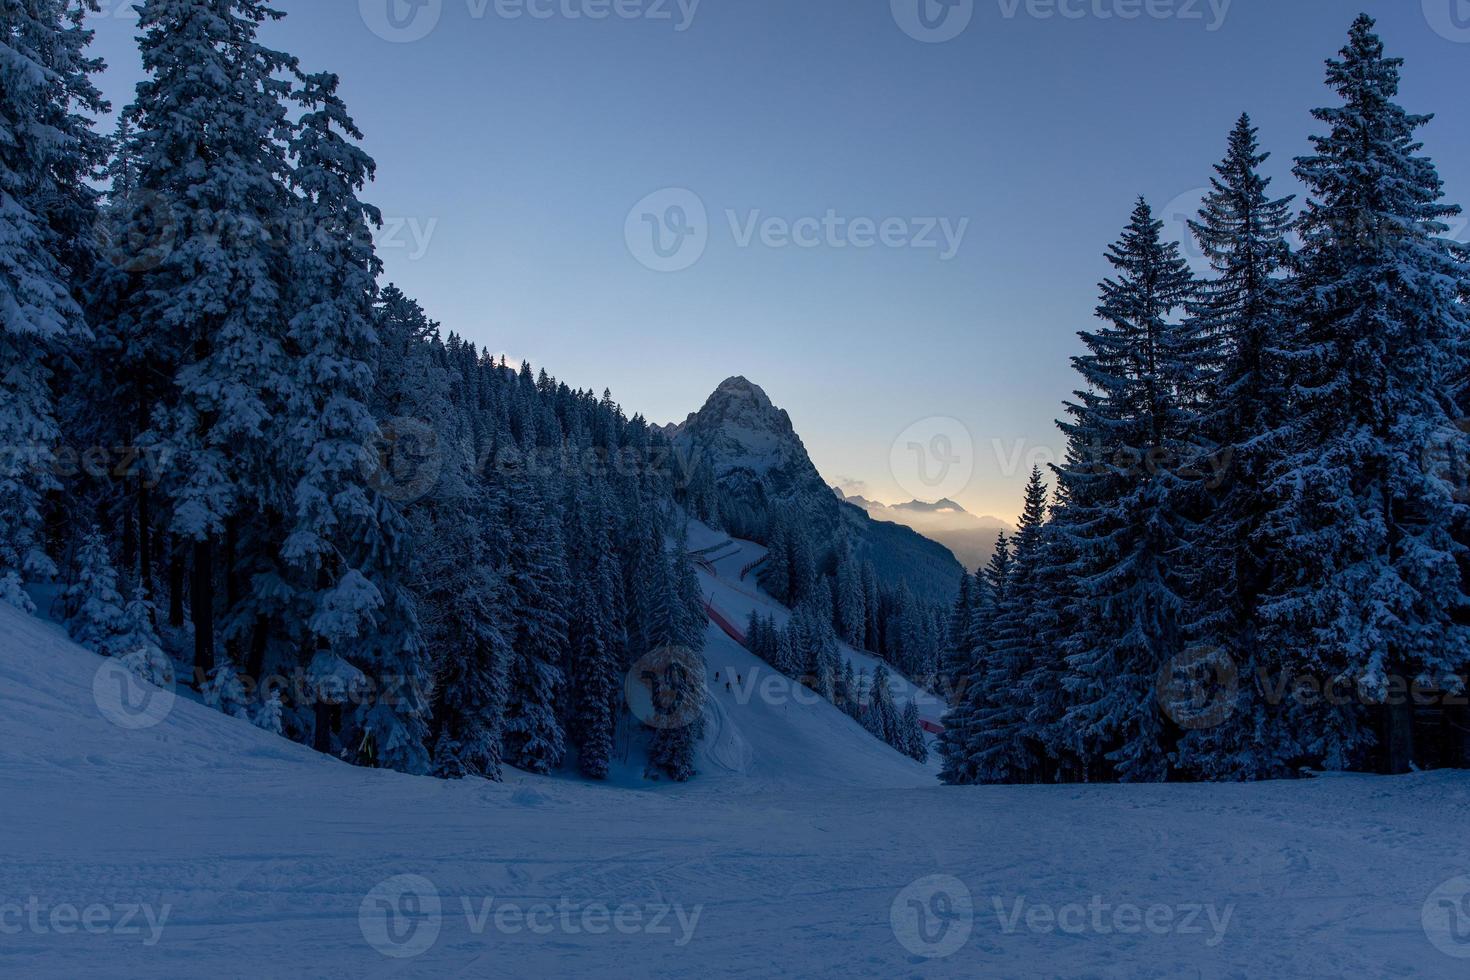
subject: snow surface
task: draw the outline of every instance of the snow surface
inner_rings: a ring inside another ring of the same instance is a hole
[[[1446,772],[1399,778],[1341,777],[1287,784],[945,789],[827,705],[740,704],[717,689],[699,780],[635,789],[510,774],[506,783],[436,781],[350,767],[180,697],[115,699],[113,664],[72,645],[55,626],[0,607],[0,977],[777,976],[1465,976],[1469,962],[1439,951],[1470,952],[1442,923],[1470,862],[1465,836],[1470,775]],[[752,672],[760,667],[720,633],[710,632],[709,662]],[[1128,906],[1166,908],[1173,928],[1137,931]],[[1048,907],[1062,913],[1069,928],[1043,928]]]

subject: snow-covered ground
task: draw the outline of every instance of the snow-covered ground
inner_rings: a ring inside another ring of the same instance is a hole
[[[774,976],[1466,976],[1470,948],[1470,851],[1470,775],[1446,772],[1395,779],[1348,777],[1268,785],[945,789],[825,704],[735,703],[719,686],[700,779],[636,790],[514,775],[505,784],[449,783],[349,767],[180,698],[121,687],[110,663],[69,644],[55,627],[0,608],[0,977]],[[709,662],[756,670],[748,655],[712,631]]]

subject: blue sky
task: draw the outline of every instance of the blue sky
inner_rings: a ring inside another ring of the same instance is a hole
[[[1361,9],[1376,15],[1391,52],[1408,58],[1403,103],[1439,115],[1424,137],[1454,200],[1470,204],[1470,0],[946,0],[925,0],[929,29],[909,0],[295,0],[264,40],[298,55],[309,70],[335,70],[380,171],[370,196],[390,220],[381,243],[389,275],[446,326],[494,351],[531,359],[576,387],[610,387],[626,408],[660,422],[682,419],[727,375],[746,374],[789,411],[823,475],[889,501],[948,493],[976,512],[1014,516],[1028,466],[1061,446],[1053,422],[1075,382],[1068,361],[1092,315],[1106,247],[1122,229],[1137,194],[1174,214],[1205,184],[1240,111],[1255,116],[1281,192],[1294,192],[1289,163],[1317,128],[1308,110],[1331,101],[1321,71]],[[96,45],[111,65],[103,89],[121,106],[140,75],[127,3],[107,0]],[[915,467],[930,452],[953,465]]]

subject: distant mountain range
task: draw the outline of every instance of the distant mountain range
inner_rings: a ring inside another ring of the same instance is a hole
[[[786,411],[775,406],[765,392],[742,376],[723,381],[699,411],[663,430],[689,460],[712,467],[728,531],[754,536],[764,526],[774,504],[797,509],[814,541],[825,546],[837,540],[844,526],[859,558],[871,561],[880,579],[892,586],[905,581],[915,593],[939,602],[950,602],[957,588],[962,570],[954,555],[942,544],[909,529],[903,521],[873,520],[862,506],[847,506],[832,493],[812,462]]]
[[[1013,526],[995,517],[973,515],[957,502],[947,499],[931,502],[915,500],[900,504],[888,505],[859,496],[849,496],[836,487],[832,489],[839,499],[862,509],[874,520],[902,525],[946,546],[969,569],[973,570],[988,562],[994,551],[998,534],[1003,531],[1011,534]]]

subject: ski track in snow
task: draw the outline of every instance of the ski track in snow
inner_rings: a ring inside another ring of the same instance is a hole
[[[898,756],[828,705],[745,703],[715,683],[700,779],[690,784],[599,785],[510,774],[506,783],[443,782],[348,766],[180,698],[156,727],[128,732],[101,716],[92,683],[104,661],[68,643],[57,627],[0,608],[0,977],[81,977],[720,976],[1191,977],[1300,976],[1465,977],[1468,965],[1434,948],[1419,921],[1426,897],[1446,879],[1470,872],[1468,774],[1443,772],[1401,778],[1333,777],[1291,784],[938,788],[928,770]],[[1233,906],[1223,941],[1209,947],[1210,927],[1197,934],[1007,932],[995,906],[1087,904],[1095,895],[1109,903]],[[889,919],[901,892],[921,877],[953,875],[974,897],[969,939],[950,957],[928,961],[901,943]],[[496,928],[493,909],[564,904],[569,908],[674,905],[698,918],[686,944],[672,915],[653,934]],[[362,913],[369,892],[396,874],[427,878],[441,911],[407,908],[399,937],[433,940],[413,958],[385,957],[366,939],[378,912]],[[94,905],[168,912],[155,945],[148,931],[58,934],[43,910]],[[758,670],[754,658],[712,628],[710,669]],[[31,902],[42,910],[40,931],[5,909]],[[493,912],[486,928],[475,925],[487,899]]]

